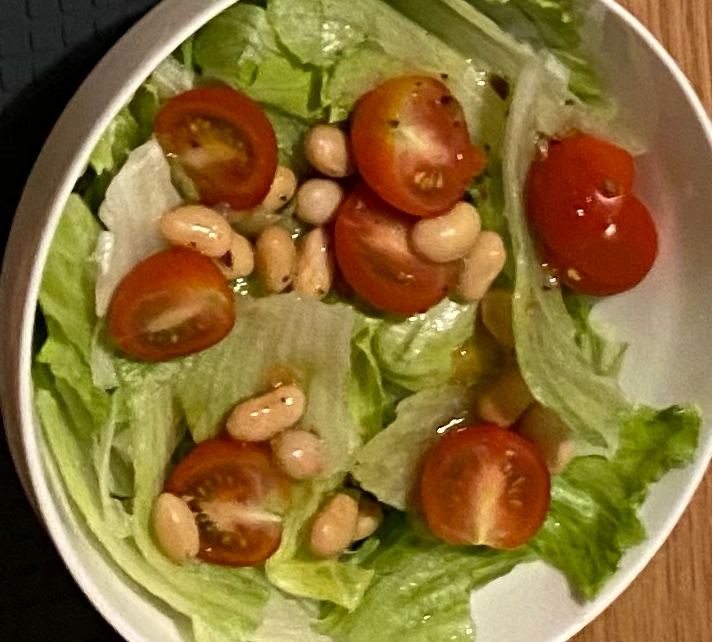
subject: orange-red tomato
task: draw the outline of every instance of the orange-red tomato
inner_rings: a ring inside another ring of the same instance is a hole
[[[484,154],[471,144],[464,115],[461,106],[442,82],[426,75],[408,75],[387,80],[359,99],[352,114],[351,137],[354,158],[359,171],[372,190],[395,208],[417,216],[432,216],[448,210],[461,198],[472,179],[484,169],[485,161]]]
[[[338,210],[335,227],[335,254],[338,265],[345,279],[358,295],[375,307],[384,311],[407,315],[424,312],[445,297],[456,274],[457,265],[453,263],[437,264],[422,258],[413,252],[409,244],[410,232],[416,220],[396,210],[376,196],[363,182],[345,200]]]
[[[175,467],[165,486],[165,491],[186,499],[193,510],[197,513],[200,537],[200,550],[198,556],[206,562],[234,566],[255,566],[263,563],[279,548],[282,532],[282,517],[289,503],[291,484],[273,462],[268,444],[238,441],[222,436],[201,442]]]
[[[233,326],[235,318],[234,295],[218,267],[208,258],[192,250],[174,247],[150,256],[134,267],[121,282],[112,296],[107,316],[109,336],[124,353],[133,358],[150,361],[163,361],[183,356],[206,349],[223,339]]]
[[[206,86],[187,91],[168,100],[162,107],[155,118],[154,133],[167,155],[175,155],[197,188],[203,203],[210,206],[225,203],[236,209],[249,209],[259,204],[268,193],[278,162],[276,137],[270,122],[261,107],[245,94],[224,86]]]
[[[596,295],[608,295],[628,290],[640,282],[650,270],[657,255],[658,243],[655,225],[649,211],[632,193],[634,174],[634,159],[629,153],[609,143],[587,135],[579,134],[549,143],[548,151],[542,154],[532,163],[528,178],[526,198],[528,218],[543,261],[548,264],[560,281],[578,292]]]
[[[447,432],[425,456],[419,490],[420,505],[426,522],[433,534],[451,545],[485,545],[500,549],[511,549],[521,546],[534,536],[543,523],[550,505],[550,476],[543,457],[534,445],[519,435],[493,424],[482,424]]]

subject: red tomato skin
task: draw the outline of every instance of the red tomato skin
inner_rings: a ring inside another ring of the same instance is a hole
[[[396,210],[376,196],[363,182],[341,204],[336,217],[334,241],[336,261],[345,279],[357,294],[377,309],[402,315],[411,315],[426,311],[445,297],[456,275],[457,263],[434,263],[420,257],[409,247],[410,231],[417,220]]]
[[[430,531],[440,539],[451,545],[485,545],[500,549],[514,549],[526,543],[537,533],[544,521],[550,506],[550,476],[542,454],[527,440],[513,432],[493,424],[482,424],[449,431],[429,450],[424,459],[419,489],[420,508]]]
[[[176,156],[196,186],[203,203],[210,206],[226,203],[235,209],[250,209],[260,204],[268,193],[278,164],[277,142],[274,130],[263,109],[245,94],[225,86],[205,86],[184,92],[168,100],[159,111],[154,122],[154,132],[166,154]],[[187,162],[188,154],[199,148],[209,149],[203,145],[208,137],[194,131],[196,123],[208,121],[219,125],[234,140],[222,141],[227,149],[237,150],[236,156],[224,158],[215,157],[208,163],[200,166]]]
[[[281,514],[287,509],[291,492],[291,482],[274,464],[268,444],[234,440],[223,435],[201,442],[175,467],[165,485],[165,491],[181,497],[191,498],[189,502],[192,506],[199,509],[201,501],[213,501],[238,502],[246,507],[266,508]],[[232,566],[254,566],[262,564],[280,547],[283,526],[276,522],[243,525],[239,532],[233,533],[220,531],[211,526],[207,520],[199,520],[200,540],[199,558],[209,563]]]
[[[235,319],[234,295],[219,269],[209,258],[189,249],[174,247],[150,256],[139,263],[125,276],[113,294],[107,314],[109,337],[122,352],[135,359],[149,361],[165,361],[204,350],[222,340],[233,326]],[[152,331],[151,324],[173,312],[179,313],[185,310],[182,320],[187,322],[178,327],[173,326]]]
[[[576,135],[550,144],[548,151],[533,162],[529,172],[526,191],[527,215],[543,261],[547,263],[561,282],[580,293],[596,295],[609,295],[623,292],[637,285],[650,271],[658,254],[658,236],[652,216],[640,200],[632,194],[634,175],[634,161],[631,155],[612,144],[584,135]]]
[[[472,179],[483,171],[486,161],[483,153],[471,143],[462,107],[442,82],[427,75],[411,75],[397,77],[384,82],[358,100],[352,116],[351,139],[354,159],[360,173],[372,190],[395,208],[415,216],[424,217],[436,215],[447,211],[461,199]]]

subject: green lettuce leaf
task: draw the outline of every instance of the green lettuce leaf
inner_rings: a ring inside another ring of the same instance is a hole
[[[420,537],[402,514],[393,514],[382,530],[389,534],[371,556],[365,560],[365,566],[377,572],[374,581],[358,607],[351,612],[342,608],[326,609],[319,629],[329,635],[337,642],[372,642],[377,639],[398,642],[432,642],[438,640],[469,642],[474,638],[468,595],[470,591],[508,573],[516,565],[533,558],[529,550],[500,552],[477,547],[453,547]]]
[[[364,317],[360,328],[356,328],[352,338],[351,371],[349,380],[348,397],[349,410],[353,419],[357,423],[362,439],[366,442],[381,431],[385,424],[390,420],[391,402],[385,388],[378,361],[373,352],[373,337],[379,325],[378,321]]]
[[[239,3],[225,10],[201,29],[194,38],[194,60],[204,77],[221,81],[247,93],[256,100],[269,104],[291,115],[307,119],[319,118],[321,114],[318,103],[314,104],[312,97],[321,78],[316,68],[303,66],[286,54],[280,44],[263,8],[254,5]]]
[[[246,640],[259,623],[270,589],[255,570],[237,570],[202,564],[177,565],[166,558],[153,541],[150,525],[151,504],[163,485],[163,476],[180,433],[171,387],[155,385],[148,376],[135,387],[125,387],[111,394],[94,388],[89,363],[93,330],[89,327],[96,321],[91,303],[94,289],[94,269],[90,258],[101,228],[79,197],[71,196],[50,251],[40,293],[41,306],[47,317],[48,338],[34,367],[35,403],[54,462],[80,523],[86,525],[122,571],[173,608],[191,618],[197,642],[219,639]],[[114,496],[118,481],[114,476],[129,456],[133,473],[120,484],[132,493],[130,502]],[[236,595],[240,595],[241,609],[225,612],[224,605]],[[119,438],[132,442],[129,448],[116,448]],[[58,278],[76,285],[58,290]]]
[[[602,96],[601,82],[582,47],[581,30],[584,21],[580,9],[574,0],[465,0],[470,4],[492,19],[505,30],[530,43],[539,49],[546,49],[555,55],[570,71],[569,87],[573,93],[587,100],[595,100]]]
[[[94,170],[98,176],[106,171],[113,172],[122,165],[131,150],[141,143],[140,127],[128,107],[124,107],[111,122],[98,141],[91,154],[89,164]]]
[[[373,577],[374,571],[334,559],[323,560],[314,558],[308,551],[309,526],[323,501],[339,484],[343,477],[338,475],[331,479],[311,481],[299,484],[294,490],[290,510],[286,516],[280,548],[266,563],[267,577],[275,586],[292,595],[330,602],[351,610],[357,606]]]
[[[58,225],[45,266],[39,296],[40,307],[48,324],[55,322],[55,330],[61,329],[64,337],[70,337],[84,363],[89,364],[97,318],[94,309],[93,289],[96,278],[96,264],[93,259],[94,250],[102,228],[80,196],[71,194],[66,204]],[[77,374],[72,381],[79,379]],[[69,282],[73,287],[66,287]]]
[[[385,378],[409,390],[416,391],[427,387],[444,383],[450,378],[453,368],[453,353],[473,335],[476,310],[476,304],[460,304],[446,299],[426,312],[413,316],[404,321],[391,322],[386,319],[375,332],[373,343],[376,358]]]
[[[329,78],[322,87],[322,102],[329,106],[329,121],[336,122],[346,120],[359,97],[386,79],[413,70],[410,64],[389,54],[382,45],[372,40],[368,40],[345,52],[342,58],[335,66]]]
[[[172,182],[170,166],[160,145],[155,139],[151,139],[130,153],[125,163],[107,189],[105,198],[99,210],[99,216],[107,229],[99,238],[96,251],[99,270],[96,286],[96,309],[99,317],[105,314],[115,288],[137,263],[149,256],[167,247],[167,243],[160,230],[160,219],[165,212],[175,208],[183,202]]]
[[[357,454],[352,473],[363,489],[371,493],[384,503],[404,511],[410,505],[411,495],[416,485],[419,462],[427,449],[436,442],[444,427],[462,423],[473,406],[471,391],[463,387],[450,385],[428,388],[409,397],[399,403],[395,421],[369,441]]]
[[[344,2],[337,0],[302,0],[296,3],[291,0],[270,0],[267,6],[267,16],[280,42],[303,64],[324,67],[331,66],[343,51],[359,44],[363,41],[371,19],[364,3]]]
[[[290,167],[300,177],[309,167],[304,154],[304,138],[310,126],[308,122],[290,115],[278,109],[267,106],[265,111],[273,127],[277,139],[280,164]]]
[[[613,460],[592,456],[575,459],[553,482],[551,509],[544,526],[530,546],[539,556],[564,571],[577,594],[586,599],[592,599],[616,571],[625,551],[645,539],[645,532],[636,511],[644,500],[651,485],[672,469],[685,466],[693,459],[697,445],[701,420],[699,409],[675,406],[661,411],[644,409],[624,424],[621,434],[620,445]]]

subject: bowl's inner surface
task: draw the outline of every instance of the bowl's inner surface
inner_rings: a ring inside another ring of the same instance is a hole
[[[708,415],[712,409],[712,326],[707,322],[709,305],[705,293],[712,289],[712,255],[707,247],[712,236],[712,218],[707,214],[712,198],[712,141],[673,72],[619,14],[606,10],[600,47],[600,67],[635,129],[647,141],[650,151],[639,163],[638,191],[655,212],[660,229],[661,253],[659,262],[645,283],[626,295],[613,298],[600,307],[599,316],[613,324],[618,337],[631,342],[623,377],[623,386],[638,400],[659,405],[689,401],[700,404]],[[595,603],[581,605],[572,598],[563,576],[541,564],[526,566],[480,590],[473,599],[478,642],[508,642],[565,640],[605,607],[626,586],[666,536],[700,478],[711,448],[710,426],[706,422],[702,437],[699,465],[669,475],[652,492],[643,512],[652,539],[628,555],[623,569]],[[75,528],[69,504],[53,463],[40,455],[44,450],[41,428],[34,426],[28,458],[44,517],[61,551],[80,583],[102,612],[127,639],[172,642],[187,639],[187,622],[176,618],[125,576],[118,574],[87,534]]]

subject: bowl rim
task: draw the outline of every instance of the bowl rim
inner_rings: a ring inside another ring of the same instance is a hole
[[[125,639],[139,642],[141,638],[94,586],[94,582],[75,552],[58,520],[47,523],[41,516],[56,510],[42,471],[42,456],[32,428],[36,425],[31,372],[34,317],[43,269],[61,213],[75,183],[83,171],[93,148],[100,135],[153,69],[188,37],[213,17],[240,0],[202,0],[198,7],[193,0],[162,0],[127,32],[98,63],[69,102],[47,139],[27,180],[9,236],[0,279],[0,309],[5,311],[0,320],[0,331],[11,339],[3,349],[5,362],[0,370],[0,397],[7,441],[23,488],[73,578],[96,609]],[[688,469],[691,475],[673,510],[667,514],[662,526],[641,545],[642,551],[635,563],[615,574],[601,594],[590,603],[591,607],[550,641],[565,642],[600,615],[625,591],[661,548],[687,508],[704,477],[712,456],[711,437]],[[630,28],[664,65],[684,94],[712,150],[712,122],[693,86],[668,51],[633,14],[614,0],[588,0],[591,6],[600,5]],[[37,249],[33,255],[22,251],[28,245]],[[151,33],[153,41],[147,45],[143,33]],[[47,175],[55,190],[46,190]],[[7,265],[15,266],[11,275]],[[19,433],[10,427],[19,427]]]

